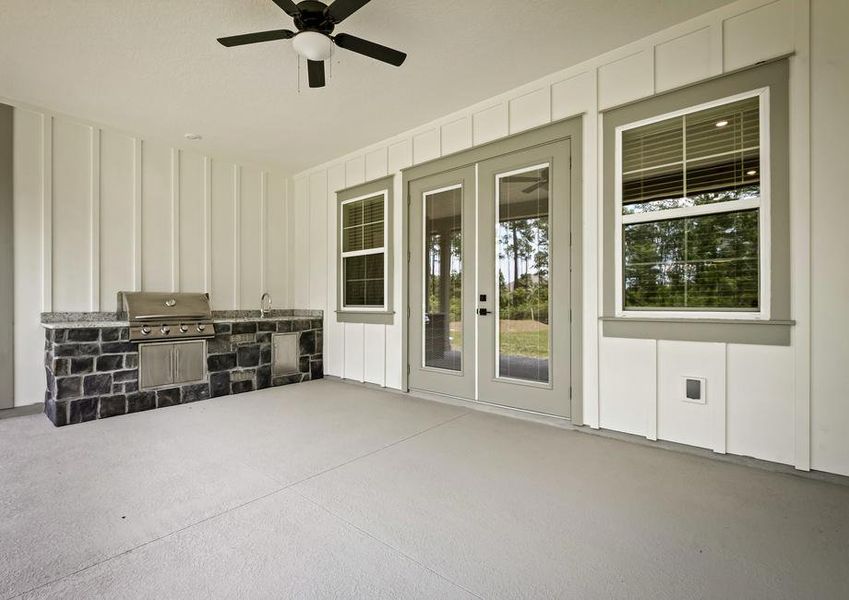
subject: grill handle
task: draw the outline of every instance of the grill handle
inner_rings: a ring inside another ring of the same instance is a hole
[[[209,318],[209,315],[197,313],[195,314],[184,314],[186,313],[177,314],[171,313],[173,314],[152,314],[136,315],[133,321],[141,321],[176,320],[181,320],[185,321],[192,320],[201,320]]]

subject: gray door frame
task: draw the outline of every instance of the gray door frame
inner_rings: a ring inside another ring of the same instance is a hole
[[[410,233],[422,241],[421,247],[408,246],[409,251],[408,274],[416,276],[406,279],[409,292],[409,304],[408,321],[422,323],[424,310],[424,292],[421,279],[424,269],[424,203],[423,196],[434,191],[456,185],[462,186],[462,210],[461,236],[462,243],[462,304],[463,346],[461,352],[461,371],[451,371],[426,366],[423,355],[424,340],[421,328],[408,329],[408,385],[412,379],[411,389],[418,389],[463,398],[476,398],[475,378],[476,350],[474,297],[466,292],[476,287],[477,271],[475,260],[475,244],[468,241],[475,239],[476,216],[475,203],[477,183],[475,168],[468,166],[463,168],[416,179],[410,183],[410,208],[407,224]]]
[[[583,290],[582,281],[582,202],[582,136],[583,118],[579,116],[546,125],[423,163],[402,170],[402,193],[406,200],[401,202],[403,227],[402,255],[408,258],[401,263],[402,295],[400,303],[409,316],[409,280],[410,234],[409,209],[411,200],[410,187],[412,182],[421,178],[474,165],[492,158],[529,149],[561,140],[570,140],[571,149],[571,175],[570,179],[571,205],[571,265],[570,284],[572,308],[571,331],[571,355],[570,418],[573,424],[583,425],[582,394],[582,294]],[[402,374],[402,389],[409,391],[409,318],[402,318],[402,364],[407,365]]]
[[[568,388],[572,385],[570,355],[572,351],[571,335],[561,335],[571,330],[570,260],[571,200],[569,157],[571,141],[567,139],[479,162],[478,175],[478,294],[487,294],[488,301],[479,303],[480,308],[488,308],[489,314],[478,319],[478,399],[498,405],[567,418],[572,414]],[[498,374],[497,323],[500,315],[497,276],[495,227],[498,222],[496,207],[497,190],[496,177],[501,174],[545,163],[550,174],[548,187],[549,249],[550,270],[549,283],[549,324],[550,350],[547,383],[537,383]]]
[[[13,408],[14,404],[14,246],[13,210],[13,107],[0,103],[0,410]]]

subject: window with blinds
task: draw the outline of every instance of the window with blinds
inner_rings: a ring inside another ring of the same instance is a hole
[[[386,260],[385,235],[385,225],[386,195],[382,193],[368,197],[344,201],[341,212],[342,220],[341,242],[342,256],[343,303],[345,307],[370,308],[384,308],[386,304],[385,273]]]
[[[761,255],[762,156],[768,155],[762,147],[762,102],[766,102],[766,90],[743,97],[621,128],[617,132],[619,167],[618,199],[621,288],[621,310],[733,311],[752,312],[760,311]]]

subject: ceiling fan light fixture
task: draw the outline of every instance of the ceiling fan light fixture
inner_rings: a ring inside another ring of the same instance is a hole
[[[330,58],[332,51],[332,41],[330,37],[317,31],[308,31],[299,32],[291,41],[295,50],[298,54],[308,60],[317,61],[322,61]]]

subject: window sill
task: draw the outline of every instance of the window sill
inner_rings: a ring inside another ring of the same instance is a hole
[[[795,325],[794,320],[775,320],[704,318],[652,317],[627,316],[629,317],[600,317],[604,337],[709,342],[732,343],[789,346],[791,327]]]
[[[336,312],[337,322],[346,323],[384,324],[389,325],[393,324],[394,320],[394,311],[359,310],[352,309],[338,310]]]

